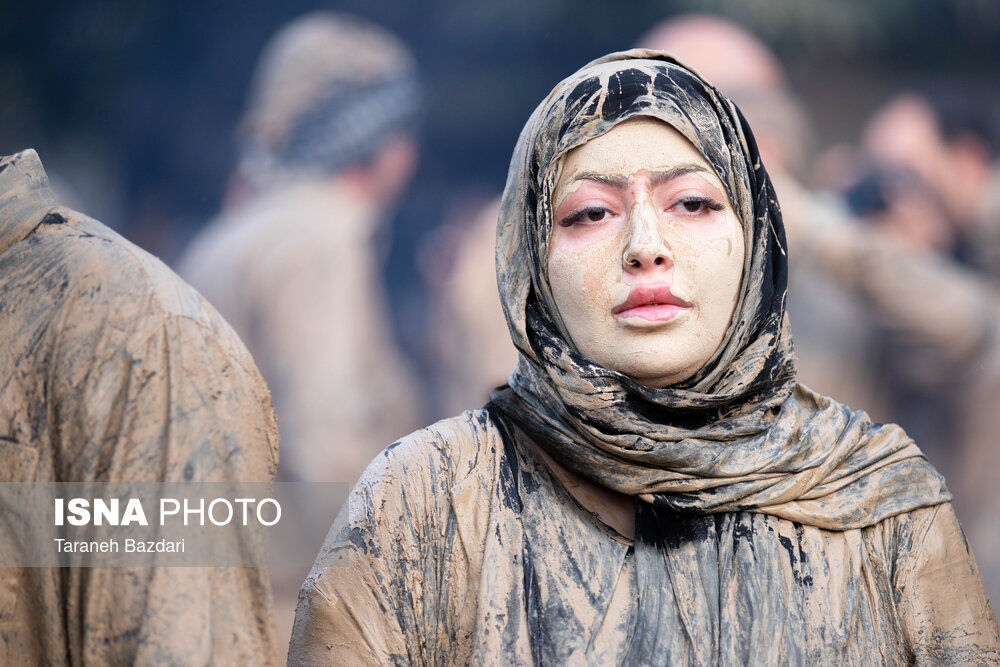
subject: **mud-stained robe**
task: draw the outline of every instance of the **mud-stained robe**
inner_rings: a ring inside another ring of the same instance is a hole
[[[56,204],[36,152],[29,150],[0,160],[0,482],[268,482],[277,466],[278,436],[267,390],[243,344],[212,307],[159,261],[94,220]],[[265,570],[253,568],[124,568],[0,568],[0,665],[277,664],[281,652],[274,639],[272,600]]]
[[[485,409],[436,423],[390,447],[371,464],[337,521],[301,591],[289,664],[594,664],[829,664],[982,663],[1000,659],[996,626],[974,561],[949,503],[898,515],[863,530],[828,531],[758,513],[741,512],[695,517],[676,515],[656,531],[667,544],[666,586],[645,579],[663,553],[653,545],[620,536],[574,500],[522,433],[514,430],[507,442]],[[643,624],[668,627],[655,643],[635,643]],[[640,523],[658,520],[638,502],[637,535],[645,534]],[[649,604],[661,610],[658,616],[640,614]]]

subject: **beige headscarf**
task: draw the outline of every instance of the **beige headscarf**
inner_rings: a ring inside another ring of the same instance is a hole
[[[827,529],[844,530],[869,526],[896,514],[949,501],[943,480],[899,426],[874,424],[866,416],[796,384],[791,337],[785,311],[787,260],[780,211],[749,127],[735,106],[710,84],[670,56],[657,51],[635,50],[599,58],[560,83],[535,111],[522,131],[512,159],[497,228],[497,269],[499,289],[512,339],[521,357],[508,385],[493,392],[492,403],[560,462],[577,473],[603,485],[673,511],[696,513],[756,511]],[[548,240],[552,224],[551,196],[560,159],[569,151],[633,116],[655,116],[677,129],[705,156],[723,182],[743,224],[747,251],[741,291],[730,328],[714,358],[690,380],[668,388],[649,388],[586,359],[575,349],[554,305],[547,273]]]

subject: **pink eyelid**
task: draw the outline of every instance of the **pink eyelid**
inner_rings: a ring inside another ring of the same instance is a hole
[[[704,214],[708,211],[718,212],[724,209],[725,205],[713,197],[706,195],[698,195],[684,194],[668,200],[669,205],[663,210],[679,210],[684,213],[688,214],[697,215]],[[688,202],[694,202],[703,206],[705,210],[696,212],[686,210],[684,205]]]
[[[713,187],[693,187],[685,182],[696,178],[700,183],[708,186],[704,179],[695,174],[686,174],[667,182],[654,186],[654,202],[658,203],[664,211],[681,208],[683,213],[690,215],[704,215],[710,211],[717,212],[716,206],[726,207],[726,199],[719,196]],[[601,208],[606,210],[608,217],[617,215],[616,211],[628,208],[628,201],[623,201],[618,204],[610,203],[609,199],[628,199],[619,195],[619,191],[603,184],[587,181],[575,192],[567,197],[560,205],[562,215],[554,216],[557,223],[583,214],[583,218],[576,221],[587,223],[585,210],[592,208]],[[695,212],[683,211],[683,201],[692,199],[705,200],[705,210]],[[576,204],[567,206],[579,194],[584,194]],[[594,193],[592,189],[597,189],[599,193]],[[664,190],[669,194],[663,195]]]

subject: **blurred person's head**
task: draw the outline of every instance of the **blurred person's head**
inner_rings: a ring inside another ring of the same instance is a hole
[[[963,93],[952,89],[926,96],[910,93],[898,95],[879,108],[866,125],[863,135],[864,148],[880,169],[912,174],[927,195],[936,200],[940,209],[955,233],[961,234],[976,222],[991,182],[995,147],[995,141],[988,117],[981,104],[976,104]]]
[[[781,65],[766,45],[750,33],[733,23],[708,14],[685,14],[658,23],[639,40],[638,47],[664,50],[687,62],[708,80],[712,81],[720,90],[743,87],[761,90],[771,90],[785,86],[785,78]]]
[[[414,57],[398,38],[376,25],[358,17],[329,12],[318,12],[302,16],[280,30],[265,47],[254,75],[247,109],[238,131],[240,155],[238,183],[252,192],[293,181],[315,179],[343,182],[382,207],[391,205],[409,182],[417,160],[415,134],[420,102]]]
[[[717,17],[701,14],[686,14],[660,22],[638,41],[638,47],[666,51],[676,56],[718,87],[736,103],[754,128],[758,146],[765,164],[771,171],[794,171],[801,167],[805,157],[809,131],[805,115],[799,102],[788,88],[783,67],[771,50],[754,35],[735,24]]]

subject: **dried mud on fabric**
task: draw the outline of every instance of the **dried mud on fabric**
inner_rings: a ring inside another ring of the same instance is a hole
[[[242,343],[214,309],[160,262],[94,220],[56,204],[37,155],[30,149],[0,161],[0,414],[0,482],[188,482],[271,481],[277,465],[278,436],[267,389]],[[278,664],[272,603],[266,572],[256,568],[221,567],[0,568],[0,664],[205,664],[215,659],[244,664]]]

